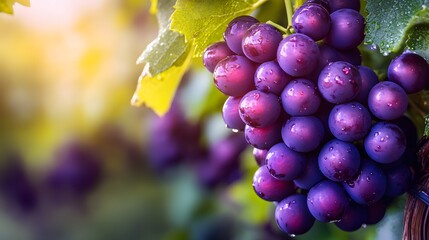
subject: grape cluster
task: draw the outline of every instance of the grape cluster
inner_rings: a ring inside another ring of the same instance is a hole
[[[355,231],[365,224],[375,224],[382,219],[388,205],[396,197],[406,192],[412,181],[412,173],[408,165],[414,160],[417,132],[413,122],[405,115],[408,105],[408,94],[419,92],[429,85],[429,64],[420,56],[411,52],[405,52],[391,61],[388,71],[388,79],[380,82],[374,70],[360,64],[362,60],[358,47],[364,39],[365,20],[360,13],[360,1],[320,0],[309,0],[294,12],[292,26],[295,32],[284,38],[279,30],[250,16],[240,16],[231,21],[224,32],[224,40],[210,45],[204,53],[203,60],[205,66],[213,74],[215,86],[228,97],[223,107],[223,117],[227,127],[237,131],[244,131],[245,139],[254,149],[253,153],[259,167],[253,177],[253,187],[259,198],[276,203],[275,219],[280,229],[291,235],[302,234],[310,230],[315,221],[334,222],[337,227],[345,231]]]

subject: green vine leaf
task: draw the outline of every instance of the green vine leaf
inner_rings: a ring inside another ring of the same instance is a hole
[[[383,1],[375,0],[367,0],[366,9],[368,13],[367,18],[366,33],[367,33],[365,41],[367,43],[377,45],[383,53],[387,54],[393,52],[399,52],[405,48],[409,48],[418,51],[425,51],[429,47],[427,37],[416,37],[416,35],[420,35],[419,30],[421,26],[429,26],[429,11],[427,6],[429,6],[429,0],[415,0],[411,1],[393,0],[387,0]],[[412,38],[414,40],[408,40]]]
[[[204,0],[177,0],[175,6],[175,10],[171,18],[171,29],[179,32],[185,35],[186,41],[193,43],[194,53],[194,57],[201,57],[205,48],[212,43],[220,40],[227,25],[231,20],[240,15],[249,14],[267,0],[220,0],[216,1]]]
[[[429,60],[429,24],[427,25],[418,25],[413,28],[413,30],[410,34],[407,41],[406,40],[406,44],[409,49],[414,51],[420,55],[426,58],[426,60]]]
[[[30,6],[30,0],[0,0],[0,12],[8,13],[9,14],[13,14],[14,12],[13,7],[15,3],[18,3],[24,6]]]

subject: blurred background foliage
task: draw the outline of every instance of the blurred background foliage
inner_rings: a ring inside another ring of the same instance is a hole
[[[242,134],[233,134],[224,127],[220,112],[225,97],[213,89],[210,74],[202,69],[201,61],[195,61],[194,66],[182,82],[170,111],[162,120],[147,108],[135,108],[129,104],[142,68],[134,63],[141,52],[157,34],[158,28],[155,16],[150,15],[150,0],[73,1],[37,0],[31,2],[31,8],[16,5],[14,15],[0,14],[0,217],[0,239],[80,239],[202,239],[289,239],[279,231],[272,220],[274,205],[258,198],[252,189],[251,179],[257,167],[250,148],[246,148]],[[342,232],[327,224],[316,224],[313,230],[297,239],[398,239],[401,234],[404,199],[400,199],[382,222],[350,234]]]

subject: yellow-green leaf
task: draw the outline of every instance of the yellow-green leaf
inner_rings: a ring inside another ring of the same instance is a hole
[[[138,81],[138,85],[131,101],[131,105],[138,106],[144,105],[152,109],[157,115],[161,116],[165,114],[169,109],[179,83],[189,66],[192,58],[192,52],[188,46],[188,49],[181,57],[178,62],[168,69],[158,74],[152,76],[148,71],[148,65],[146,65]]]
[[[209,0],[177,0],[175,6],[175,10],[171,17],[171,29],[172,29],[181,33],[185,36],[187,42],[193,42],[194,52],[194,56],[198,57],[202,56],[204,49],[210,44],[220,40],[227,25],[232,19],[240,15],[249,14],[267,0],[219,0],[215,1]]]
[[[30,0],[0,0],[0,12],[8,13],[9,14],[13,14],[13,11],[14,13],[13,7],[15,3],[19,3],[22,5],[26,6],[30,6]]]

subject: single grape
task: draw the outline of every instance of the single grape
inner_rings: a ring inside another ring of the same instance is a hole
[[[318,86],[319,90],[324,98],[328,101],[332,103],[338,104],[348,102],[354,99],[358,94],[360,90],[362,83],[361,77],[359,72],[357,68],[351,64],[346,62],[341,61],[337,61],[329,64],[323,68],[319,76],[318,81]]]
[[[258,166],[261,166],[265,165],[265,159],[268,151],[267,149],[263,149],[253,148],[253,152],[252,152]]]
[[[221,41],[212,44],[209,46],[204,50],[203,59],[203,63],[207,70],[213,73],[214,70],[216,66],[219,62],[220,61],[225,58],[232,55],[236,54],[230,50],[227,45],[225,41]]]
[[[302,116],[314,114],[318,109],[320,105],[321,99],[315,85],[312,81],[305,79],[301,78],[299,79],[295,79],[288,83],[281,94],[281,100],[283,108],[290,116]]]
[[[318,163],[321,171],[325,176],[331,180],[340,182],[351,179],[358,171],[360,167],[361,158],[358,150],[354,144],[334,139],[324,145],[320,151],[318,158]]]
[[[424,58],[419,55],[415,53],[410,52],[406,52],[392,60],[388,68],[388,79],[393,82],[397,83],[399,85],[404,89],[406,93],[410,94],[419,92],[429,85],[429,65]]]
[[[291,117],[284,125],[281,132],[284,143],[290,148],[295,151],[302,152],[309,152],[315,150],[320,144],[324,136],[324,129],[323,125],[319,119],[313,116],[305,116],[301,117]]]
[[[332,134],[338,139],[345,141],[351,142],[363,139],[371,128],[371,116],[368,110],[361,104],[357,102],[351,102],[347,103],[341,104],[335,106],[330,113],[329,118],[329,128]]]
[[[299,33],[295,33],[288,36],[281,41],[278,48],[277,55],[277,60],[281,68],[288,74],[294,77],[298,77],[307,75],[314,71],[317,67],[320,54],[318,46],[314,40],[307,36]]]
[[[350,8],[348,9],[353,9],[357,11],[360,11],[360,0],[329,0],[329,6],[331,10],[331,12],[333,12],[339,9]]]
[[[229,96],[242,96],[255,88],[253,79],[256,68],[254,64],[249,60],[245,57],[236,55],[232,55],[220,61],[216,66],[213,73],[214,77],[214,83],[217,88],[223,93]]]
[[[245,33],[243,37],[242,44],[242,50],[245,56],[251,60],[260,63],[273,60],[276,58],[277,48],[280,42],[283,38],[281,32],[273,26],[269,24],[263,23],[259,23],[251,26]]]
[[[279,118],[281,111],[281,107],[278,96],[274,95],[274,94],[262,92],[257,90],[253,90],[244,95],[240,102],[239,111],[240,116],[243,121],[248,125],[254,127],[266,127],[274,123]]]
[[[351,198],[351,199],[360,204],[369,205],[380,200],[383,196],[386,190],[386,177],[383,171],[372,161],[368,159],[364,159],[362,163],[361,169],[359,173],[354,179],[343,182],[343,186]]]
[[[258,168],[254,174],[253,179],[253,187],[256,194],[262,199],[269,201],[280,201],[286,197],[294,193],[295,191],[295,187],[292,181],[288,181],[280,180],[275,178],[269,173],[268,169],[265,165]]]
[[[275,211],[275,218],[276,222],[280,229],[289,234],[298,235],[303,234],[309,231],[315,222],[315,218],[311,214],[308,209],[306,195],[302,194],[294,194],[287,197],[277,204]]]
[[[357,47],[363,40],[365,36],[365,21],[362,15],[358,11],[351,9],[346,8],[337,10],[331,13],[331,26],[330,30],[325,39],[326,43],[338,49],[343,50],[349,50]],[[333,9],[331,5],[331,11]]]
[[[266,164],[269,171],[272,176],[278,179],[283,180],[292,180],[299,176],[304,169],[306,162],[306,158],[304,154],[296,152],[287,147],[284,143],[279,143],[269,148],[266,158]]]
[[[295,30],[295,32],[304,34],[310,37],[316,41],[323,39],[328,33],[331,25],[331,21],[329,13],[325,8],[318,4],[304,4],[295,11],[292,18],[292,25]]]
[[[227,127],[234,130],[235,131],[243,131],[245,126],[245,124],[240,117],[239,112],[239,106],[241,98],[242,97],[235,97],[229,96],[231,97],[228,97],[223,106],[222,113],[223,119]]]
[[[342,57],[339,51],[338,51],[334,48],[326,44],[321,44],[320,46],[319,44],[320,56],[319,65],[318,69],[320,69],[319,72],[327,65],[332,62],[336,62],[342,60]]]
[[[273,145],[282,141],[281,132],[282,124],[281,126],[280,122],[260,128],[258,128],[252,127],[248,125],[245,126],[245,128],[244,132],[246,141],[252,146],[261,149],[268,149],[272,147]]]
[[[347,194],[341,186],[337,183],[330,180],[323,180],[311,188],[308,193],[307,199],[307,203],[309,210],[314,217],[318,220],[324,222],[331,222],[340,220],[349,207],[349,203]]]
[[[300,175],[296,178],[293,180],[296,186],[302,189],[304,189],[308,190],[316,184],[321,181],[325,179],[325,177],[320,170],[318,163],[318,153],[316,150],[315,152],[311,152],[307,157],[307,162],[304,169]]]
[[[353,202],[351,202],[348,210],[346,210],[343,216],[340,221],[335,223],[336,226],[342,230],[350,232],[355,231],[361,228],[363,224],[367,221],[368,217],[368,207],[366,206],[357,204]]]
[[[375,161],[381,163],[392,163],[398,160],[402,155],[405,151],[406,147],[406,138],[404,132],[396,125],[392,123],[384,122],[377,122],[371,129],[364,141],[365,150],[369,157]]]
[[[242,44],[243,37],[246,31],[254,24],[259,23],[259,21],[255,18],[251,16],[239,16],[234,19],[230,22],[229,23],[223,35],[225,40],[225,41],[230,49],[237,54],[242,55],[243,55]]]
[[[408,191],[412,183],[412,173],[410,169],[406,164],[402,163],[392,168],[385,170],[385,173],[387,180],[386,196],[392,197],[396,197],[401,195]]]
[[[277,61],[270,61],[260,64],[256,71],[254,78],[256,89],[265,92],[274,93],[272,94],[280,95],[286,85],[291,81],[292,77],[285,73],[278,64]]]
[[[365,105],[369,104],[368,103],[368,96],[370,91],[379,81],[378,77],[374,71],[370,68],[366,66],[359,66],[357,67],[361,77],[362,85],[360,90],[355,100]]]
[[[397,84],[393,82],[388,81],[384,81],[378,83],[373,87],[369,93],[368,98],[368,106],[372,114],[378,118],[384,120],[393,120],[402,116],[405,112],[407,108],[408,104],[408,97],[404,90]]]

